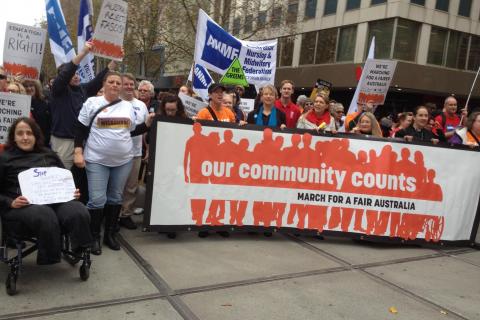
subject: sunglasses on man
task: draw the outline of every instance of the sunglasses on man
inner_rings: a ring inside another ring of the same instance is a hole
[[[0,80],[4,80],[7,79],[7,76],[3,74],[0,74]]]

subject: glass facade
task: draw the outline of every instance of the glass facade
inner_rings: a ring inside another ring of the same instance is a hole
[[[351,26],[349,27],[345,27],[340,29],[338,45],[337,61],[341,62],[348,61],[354,61],[355,46],[357,30],[357,26]]]
[[[436,4],[435,9],[443,11],[448,12],[449,6],[449,0],[436,0]]]
[[[334,28],[335,29],[330,29],[322,30],[318,32],[318,38],[317,42],[315,63],[318,64],[327,63],[331,63],[335,62],[335,54],[337,39],[338,29]]]
[[[431,30],[429,46],[427,59],[427,63],[431,64],[442,65],[444,60],[444,55],[446,44],[448,31],[440,28],[432,27]]]
[[[458,15],[466,17],[470,17],[471,6],[472,2],[471,0],[460,0],[458,12]]]
[[[393,53],[393,58],[396,59],[408,61],[415,61],[418,39],[419,32],[421,24],[413,21],[402,19],[398,19],[397,22],[396,34],[395,41],[395,45]]]
[[[324,15],[326,15],[335,14],[337,10],[337,0],[325,0]]]
[[[361,0],[347,0],[346,6],[346,10],[352,10],[360,8]]]
[[[305,20],[315,18],[316,14],[317,2],[317,0],[306,0],[305,7],[304,18]]]
[[[315,30],[314,32],[310,32],[302,34],[302,42],[301,49],[299,65],[311,64],[314,64],[315,58],[315,53],[317,36],[317,32]]]
[[[469,35],[465,33],[450,31],[447,53],[446,62],[446,66],[452,68],[465,69],[466,67],[467,53],[468,49]]]
[[[375,51],[374,56],[378,59],[386,59],[390,58],[392,42],[394,23],[394,19],[390,19],[386,20],[383,20],[371,22],[369,24],[369,31],[368,44],[365,49],[368,51],[369,46],[373,37],[375,37]]]
[[[277,56],[278,58],[278,65],[281,66],[291,66],[292,64],[293,58],[294,40],[294,36],[289,36],[291,37],[287,37],[279,38],[279,48],[277,48],[279,53]]]

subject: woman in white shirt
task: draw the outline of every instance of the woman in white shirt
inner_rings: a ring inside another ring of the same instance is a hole
[[[131,104],[119,99],[122,83],[121,73],[109,72],[105,77],[103,84],[104,92],[103,96],[92,97],[87,100],[80,111],[76,131],[74,161],[75,165],[81,168],[85,167],[88,181],[89,199],[87,204],[91,217],[91,231],[95,240],[92,249],[92,254],[101,254],[100,235],[101,223],[105,215],[105,222],[104,243],[113,250],[119,250],[120,246],[115,238],[116,226],[122,204],[123,189],[131,169],[133,156],[131,136],[145,132],[150,125],[152,117],[148,117],[144,124],[135,126],[136,116]]]

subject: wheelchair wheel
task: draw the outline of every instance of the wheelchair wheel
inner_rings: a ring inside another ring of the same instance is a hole
[[[90,267],[87,263],[83,263],[80,267],[79,272],[81,280],[86,281],[88,280],[90,273]]]
[[[6,280],[6,290],[8,295],[12,296],[16,294],[17,293],[16,284],[17,278],[13,273],[9,273]]]

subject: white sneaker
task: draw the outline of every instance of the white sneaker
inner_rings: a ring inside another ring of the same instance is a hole
[[[135,215],[139,215],[143,214],[144,210],[143,208],[135,208],[133,211],[133,212]]]

